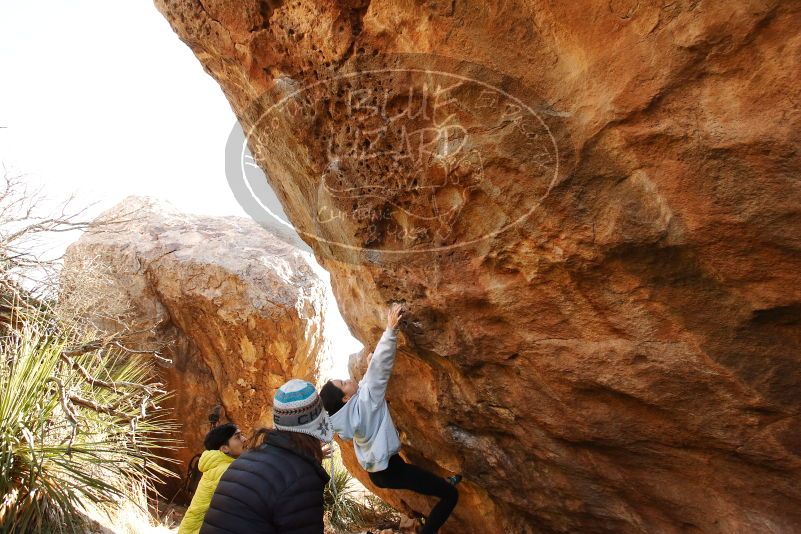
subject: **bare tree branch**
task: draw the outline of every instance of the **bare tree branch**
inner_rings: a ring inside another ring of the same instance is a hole
[[[131,421],[137,417],[125,413],[118,410],[115,405],[107,404],[101,404],[95,401],[78,396],[71,393],[68,397],[70,402],[74,404],[100,413],[104,413],[118,417],[127,421]]]
[[[136,220],[141,215],[140,208],[119,211],[91,220],[87,215],[98,203],[92,203],[83,207],[74,208],[75,195],[73,194],[53,208],[48,210],[44,208],[46,198],[42,188],[33,189],[23,179],[24,175],[11,173],[3,164],[3,175],[0,181],[0,275],[5,277],[26,275],[32,278],[31,271],[40,271],[49,265],[57,264],[63,260],[63,254],[56,258],[45,259],[42,252],[36,253],[33,244],[39,239],[52,234],[60,234],[72,232],[102,232],[115,233],[125,231],[127,224]]]
[[[157,359],[166,363],[172,363],[172,361],[159,355],[158,349],[135,350],[123,345],[121,341],[140,334],[148,334],[152,333],[152,329],[139,329],[137,330],[129,330],[125,332],[116,332],[84,343],[76,347],[65,350],[63,353],[66,357],[73,357],[99,350],[105,347],[114,346],[129,354],[142,355],[150,355]]]
[[[146,384],[123,381],[108,381],[97,378],[93,376],[79,363],[62,352],[60,355],[63,360],[80,374],[88,384],[116,391],[123,388],[129,388],[138,389],[144,391],[149,395],[164,393],[166,392],[159,388],[164,384],[158,383]]]
[[[145,350],[134,350],[126,347],[118,341],[113,344],[125,352],[131,355],[142,355],[146,354],[151,356],[158,361],[164,364],[172,364],[172,360],[167,358],[162,357],[157,351]]]

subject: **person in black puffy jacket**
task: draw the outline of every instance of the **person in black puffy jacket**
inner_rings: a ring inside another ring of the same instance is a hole
[[[262,429],[254,436],[255,448],[243,454],[232,463],[221,478],[210,504],[199,534],[323,534],[323,489],[329,478],[321,465],[323,455],[321,442],[331,442],[333,430],[314,386],[302,380],[293,379],[283,385],[274,396],[274,429]]]

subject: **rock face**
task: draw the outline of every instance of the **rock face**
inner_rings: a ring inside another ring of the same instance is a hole
[[[801,365],[801,116],[798,93],[801,70],[801,3],[776,1],[704,2],[585,1],[288,1],[156,0],[156,5],[224,91],[248,135],[248,148],[265,172],[286,213],[331,275],[343,315],[361,342],[376,343],[387,302],[404,301],[410,308],[388,397],[409,458],[442,473],[463,471],[462,498],[447,532],[793,532],[801,525]],[[392,502],[425,511],[431,503],[404,493],[380,492]]]
[[[259,426],[272,426],[272,395],[290,377],[315,378],[323,345],[324,285],[311,268],[306,256],[279,240],[249,219],[200,217],[177,213],[171,206],[136,197],[129,197],[102,217],[123,216],[127,223],[105,227],[106,231],[86,233],[66,251],[65,271],[85,271],[99,297],[93,307],[100,325],[115,331],[122,319],[132,331],[145,330],[153,331],[136,337],[134,349],[153,348],[165,345],[162,355],[173,360],[172,365],[160,369],[168,389],[175,393],[169,404],[181,429],[179,437],[185,444],[175,456],[184,463],[195,454],[203,451],[203,437],[209,429],[208,415],[217,404],[223,407],[221,422],[232,420],[247,430]]]

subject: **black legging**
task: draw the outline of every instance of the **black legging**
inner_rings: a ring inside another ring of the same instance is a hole
[[[437,496],[441,498],[431,511],[421,532],[425,534],[434,534],[445,523],[458,501],[458,490],[446,480],[414,465],[407,463],[396,453],[390,459],[387,469],[382,471],[369,473],[370,480],[378,487],[392,489],[405,489],[426,495]]]

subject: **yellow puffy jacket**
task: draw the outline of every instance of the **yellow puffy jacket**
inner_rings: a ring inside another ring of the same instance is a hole
[[[202,453],[198,463],[198,470],[203,473],[190,505],[187,510],[178,530],[178,534],[198,534],[216,488],[221,477],[228,467],[235,459],[218,450],[208,450]]]

